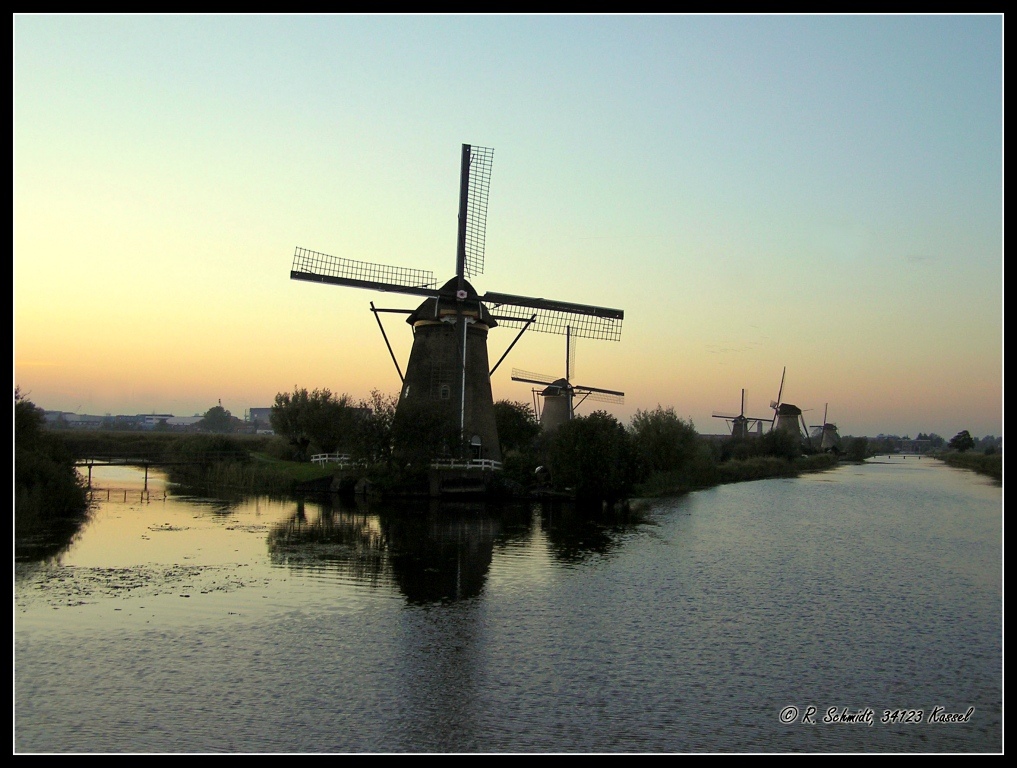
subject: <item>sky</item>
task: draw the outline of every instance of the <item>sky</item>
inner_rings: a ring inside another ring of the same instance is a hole
[[[493,291],[619,308],[626,312],[620,341],[577,340],[572,383],[625,392],[624,404],[585,403],[579,413],[602,407],[626,424],[637,411],[668,406],[706,435],[729,429],[714,413],[737,413],[744,388],[747,416],[771,418],[771,400],[796,403],[811,426],[826,418],[844,435],[1003,434],[1002,15],[171,15],[14,15],[13,268],[14,384],[39,407],[85,414],[201,414],[220,402],[237,417],[297,387],[367,397],[372,389],[396,395],[401,384],[370,307],[412,308],[413,297],[289,280],[296,246],[361,261],[431,270],[439,282],[454,276],[461,144],[494,148],[487,219],[485,272],[472,281],[479,292]],[[510,380],[512,368],[564,376],[565,337],[526,332],[491,379],[495,398],[532,403],[531,385]],[[382,320],[403,371],[413,336],[402,315],[388,314]],[[487,340],[492,364],[509,347],[517,331],[499,326]]]

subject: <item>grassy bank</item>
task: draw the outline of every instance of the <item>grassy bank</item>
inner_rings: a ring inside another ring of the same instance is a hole
[[[280,460],[264,455],[252,454],[247,461],[218,462],[192,467],[170,467],[168,475],[170,480],[185,487],[227,493],[279,495],[298,491],[302,486],[328,480],[333,476],[332,469],[314,464]]]
[[[770,456],[756,456],[743,459],[732,459],[718,463],[702,461],[678,471],[654,473],[636,488],[636,495],[645,498],[679,495],[723,484],[751,481],[772,478],[783,478],[796,477],[804,473],[827,470],[839,464],[839,458],[831,454],[816,454],[792,459]]]
[[[952,452],[939,454],[935,457],[951,466],[969,470],[986,475],[1001,483],[1003,472],[1003,461],[1001,453],[986,454],[967,451],[965,452]]]
[[[215,435],[187,435],[170,432],[146,431],[141,432],[102,430],[54,430],[49,433],[65,445],[69,453],[77,459],[106,456],[115,456],[125,458],[140,458],[156,463],[170,457],[175,447],[182,442],[196,438],[213,438]],[[250,453],[267,453],[274,437],[261,435],[228,435],[230,442]]]

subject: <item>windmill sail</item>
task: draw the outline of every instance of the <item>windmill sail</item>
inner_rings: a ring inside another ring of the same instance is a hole
[[[467,278],[472,278],[483,273],[486,235],[486,223],[490,181],[494,149],[463,144],[462,152],[459,233],[457,248],[457,275]]]
[[[384,265],[346,259],[303,248],[296,247],[290,274],[291,279],[368,289],[384,292],[395,292],[426,296],[434,295],[437,283],[431,271]]]
[[[509,326],[527,324],[536,313],[531,330],[555,334],[566,334],[568,328],[577,337],[619,341],[624,317],[623,310],[556,300],[495,292],[489,292],[476,298],[487,305],[496,321]],[[457,287],[438,288],[433,273],[429,271],[351,260],[299,247],[295,251],[290,279],[427,297],[457,298]]]

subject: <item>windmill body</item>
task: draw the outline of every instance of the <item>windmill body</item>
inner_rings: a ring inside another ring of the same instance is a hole
[[[771,425],[771,431],[783,431],[796,436],[799,441],[809,443],[810,439],[807,429],[804,429],[804,422],[803,411],[798,406],[788,403],[782,402],[781,398],[786,370],[786,366],[782,373],[781,381],[776,401],[771,401],[770,405],[774,412],[774,416]]]
[[[827,452],[841,452],[841,440],[835,424],[823,424],[820,442],[820,450]]]
[[[816,425],[812,427],[812,436],[814,443],[819,445],[819,449],[823,452],[828,452],[841,453],[841,440],[836,425],[827,421],[828,409],[828,403],[824,410],[824,417],[822,425]]]
[[[798,407],[792,404],[786,403],[782,403],[777,407],[775,421],[773,426],[773,430],[778,431],[785,431],[801,437],[801,428],[800,423],[803,411]]]
[[[624,313],[616,309],[495,292],[479,295],[468,279],[482,272],[489,183],[493,149],[463,144],[455,276],[439,287],[429,271],[360,262],[296,248],[290,279],[424,297],[424,301],[406,317],[413,330],[413,342],[402,383],[396,413],[396,420],[441,422],[441,437],[422,428],[415,439],[426,443],[412,447],[416,454],[427,453],[433,458],[451,456],[456,459],[501,461],[494,411],[487,343],[489,330],[499,325],[550,333],[577,332],[589,338],[619,340]]]
[[[435,445],[435,455],[453,457],[457,431],[461,431],[468,445],[468,458],[500,461],[501,457],[494,414],[492,390],[490,380],[487,341],[489,329],[497,325],[486,306],[476,300],[476,293],[468,282],[463,282],[468,301],[460,303],[442,296],[425,300],[405,321],[413,328],[413,341],[396,411],[418,413],[424,407],[444,413],[446,420],[454,424],[457,412],[462,409],[461,430],[445,430],[449,441]],[[445,287],[459,282],[454,277]],[[466,334],[465,347],[462,342],[463,330]]]
[[[570,420],[574,417],[573,392],[567,381],[563,377],[541,390],[540,394],[542,401],[542,406],[540,412],[540,425],[545,431],[554,429]]]

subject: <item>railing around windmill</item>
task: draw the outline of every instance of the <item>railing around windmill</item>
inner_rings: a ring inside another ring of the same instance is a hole
[[[430,464],[432,469],[460,469],[489,470],[500,471],[502,468],[502,462],[485,459],[439,459],[434,461]]]
[[[502,462],[485,459],[473,459],[469,460],[455,459],[441,459],[431,462],[431,469],[464,469],[498,471],[502,469]],[[311,456],[311,462],[323,466],[327,464],[337,464],[340,469],[359,467],[365,466],[365,462],[352,459],[348,454],[334,453],[322,453]]]
[[[312,455],[311,460],[312,463],[324,466],[326,464],[338,464],[340,469],[365,465],[364,461],[354,461],[348,454],[334,453],[323,453]]]

